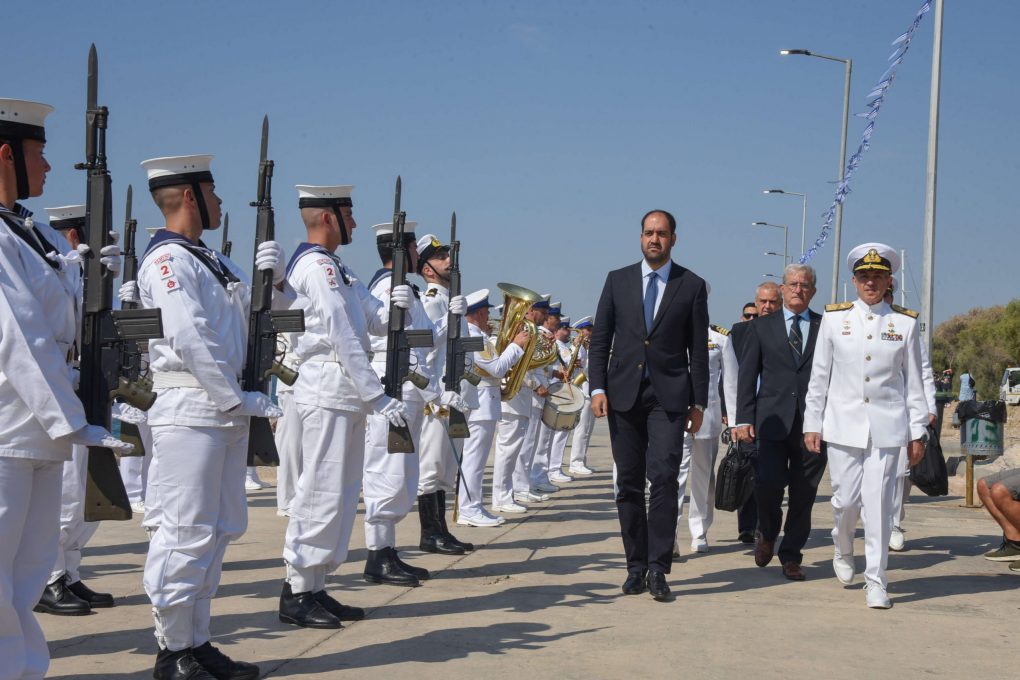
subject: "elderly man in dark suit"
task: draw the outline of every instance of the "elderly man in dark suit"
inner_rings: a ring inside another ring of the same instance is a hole
[[[669,600],[670,594],[665,575],[670,572],[678,511],[678,474],[685,432],[698,432],[709,392],[707,294],[705,280],[669,259],[676,240],[676,221],[670,213],[655,209],[642,218],[640,239],[643,261],[609,273],[597,309],[597,322],[589,346],[589,378],[595,417],[608,416],[612,450],[617,472],[617,503],[629,575],[622,588],[625,594],[639,594],[647,588],[657,601]],[[645,478],[652,484],[646,512]]]
[[[755,563],[762,568],[772,560],[783,519],[782,510],[784,488],[788,487],[789,499],[783,539],[778,552],[784,575],[791,580],[800,581],[806,578],[801,568],[802,550],[810,533],[812,508],[826,464],[825,450],[814,454],[805,448],[803,440],[803,417],[815,343],[821,316],[807,308],[815,292],[816,274],[810,266],[792,263],[786,267],[781,291],[783,300],[782,310],[747,323],[739,358],[737,413],[733,436],[737,441],[757,441],[758,449],[755,495],[758,507],[758,534],[755,547]]]

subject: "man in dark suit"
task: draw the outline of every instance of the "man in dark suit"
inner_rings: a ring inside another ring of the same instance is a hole
[[[608,416],[613,457],[617,470],[617,504],[629,575],[623,587],[624,594],[639,594],[647,587],[657,601],[669,600],[670,592],[664,575],[670,572],[678,512],[678,474],[685,432],[698,432],[709,390],[707,290],[704,280],[669,259],[676,240],[676,221],[667,211],[653,210],[642,218],[640,243],[644,259],[640,262],[609,273],[597,308],[596,323],[589,347],[589,376],[594,416]],[[652,485],[646,513],[645,479]]]
[[[816,273],[808,265],[787,265],[782,290],[783,310],[748,322],[739,360],[737,414],[733,436],[738,441],[757,441],[758,449],[755,495],[758,508],[758,534],[755,547],[755,563],[762,568],[771,561],[782,522],[783,487],[788,487],[789,499],[783,539],[778,552],[784,575],[791,580],[802,581],[805,577],[801,567],[802,551],[810,532],[811,511],[827,461],[824,449],[818,454],[808,451],[803,444],[803,417],[815,343],[821,316],[807,308],[815,292]]]

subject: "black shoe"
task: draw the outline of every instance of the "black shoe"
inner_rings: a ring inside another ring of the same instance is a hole
[[[333,598],[324,590],[313,593],[314,598],[323,608],[341,621],[358,621],[365,619],[365,610],[359,607],[350,606],[342,604]]]
[[[669,600],[671,595],[669,587],[666,581],[666,577],[664,573],[654,570],[649,570],[647,578],[647,584],[649,592],[655,600],[661,602]]]
[[[437,504],[438,518],[442,536],[448,545],[458,546],[466,552],[473,552],[475,548],[474,544],[469,542],[461,541],[454,536],[450,531],[446,519],[446,493],[443,489],[437,492],[438,499]]]
[[[217,680],[217,678],[205,669],[192,654],[193,650],[188,648],[183,650],[173,651],[162,649],[158,652],[153,674],[154,680]]]
[[[307,628],[330,629],[339,629],[343,627],[341,621],[322,606],[311,592],[293,593],[289,583],[285,582],[281,593],[279,607],[279,621]]]
[[[403,561],[400,557],[396,549],[391,547],[392,554],[395,561],[402,570],[414,576],[421,581],[424,580],[428,580],[431,576],[430,572],[424,568],[413,566]]]
[[[738,541],[745,544],[751,544],[755,542],[755,536],[753,531],[741,531],[738,535]]]
[[[91,614],[91,607],[88,602],[79,597],[69,589],[66,582],[67,578],[66,574],[46,586],[38,603],[34,608],[35,612],[67,616],[78,616]]]
[[[622,590],[625,595],[635,595],[644,592],[646,584],[646,574],[645,570],[640,572],[630,573],[629,574],[623,585]]]
[[[110,608],[115,606],[115,602],[113,596],[108,593],[97,593],[90,588],[81,580],[67,584],[67,588],[78,597],[88,603],[91,608]]]
[[[392,548],[386,548],[379,550],[369,550],[363,575],[364,580],[371,583],[415,587],[420,585],[417,577],[401,568],[394,558],[395,552]]]
[[[448,540],[443,529],[443,517],[445,506],[440,510],[440,491],[418,496],[418,506],[421,529],[419,548],[424,552],[454,555],[463,555],[468,551],[464,544],[459,544],[454,537],[453,542]]]
[[[201,645],[192,649],[192,655],[206,670],[218,680],[257,680],[260,676],[260,670],[258,666],[250,663],[234,661],[213,646],[208,641]]]

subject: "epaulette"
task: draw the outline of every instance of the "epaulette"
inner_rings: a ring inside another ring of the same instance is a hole
[[[438,289],[434,288],[430,289],[425,293],[426,297],[434,297],[438,294]]]
[[[845,302],[841,303],[836,303],[828,304],[824,307],[826,312],[844,311],[850,309],[854,306],[854,302]]]
[[[730,334],[729,330],[723,327],[714,324],[710,324],[710,328],[716,332],[724,336],[728,336]]]
[[[913,310],[902,307],[896,304],[892,304],[891,307],[894,311],[911,317],[915,319],[918,318],[919,314],[918,312]]]

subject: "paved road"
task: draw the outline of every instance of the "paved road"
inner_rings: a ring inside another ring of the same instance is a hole
[[[604,424],[599,424],[590,461],[600,473],[569,485],[550,502],[498,529],[458,528],[458,535],[481,545],[475,553],[457,559],[409,552],[411,562],[432,569],[435,578],[418,589],[366,585],[359,577],[365,555],[361,522],[356,526],[348,564],[330,579],[330,590],[342,601],[368,608],[368,618],[339,631],[300,630],[277,622],[276,607],[283,572],[280,555],[285,520],[276,516],[273,489],[250,495],[250,531],[228,550],[221,589],[213,607],[213,641],[233,657],[259,663],[267,678],[355,678],[372,673],[388,679],[457,678],[601,678],[682,677],[705,678],[819,678],[1008,677],[1016,659],[1015,627],[1020,608],[1020,576],[979,557],[998,542],[998,532],[982,511],[960,508],[960,498],[932,500],[914,495],[907,511],[907,551],[890,557],[891,611],[867,610],[860,584],[843,588],[832,575],[828,490],[824,487],[814,513],[815,527],[805,559],[807,582],[786,582],[776,564],[758,570],[745,546],[736,543],[734,515],[720,512],[710,535],[712,552],[679,558],[669,579],[677,600],[658,604],[647,596],[623,597],[618,590],[625,576],[609,472],[611,464]],[[103,524],[85,555],[83,571],[93,587],[115,593],[119,607],[76,619],[42,615],[53,656],[51,678],[149,679],[156,648],[147,600],[140,585],[147,540],[135,522]],[[409,548],[418,540],[415,516],[399,527],[400,542]],[[681,546],[690,542],[682,523]]]

